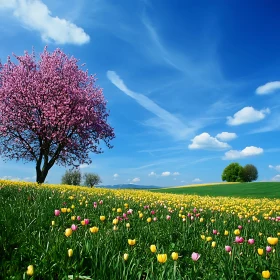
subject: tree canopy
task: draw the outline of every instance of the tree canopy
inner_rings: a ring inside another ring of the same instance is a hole
[[[70,185],[74,185],[79,186],[81,183],[82,176],[80,170],[78,169],[76,170],[67,170],[63,176],[62,175],[61,183],[63,184]]]
[[[239,182],[240,180],[240,173],[242,170],[242,166],[238,163],[231,163],[225,168],[222,174],[222,179],[223,181],[232,182]]]
[[[37,61],[34,51],[30,54],[26,51],[23,56],[13,55],[18,63],[13,63],[9,56],[5,64],[0,64],[0,155],[4,158],[36,162],[37,183],[43,183],[51,167],[56,163],[63,166],[77,166],[84,163],[91,164],[89,153],[101,153],[102,151],[99,147],[100,140],[104,141],[107,147],[111,148],[110,141],[115,137],[113,129],[107,122],[108,114],[102,90],[95,85],[96,79],[78,66],[78,60],[73,57],[69,57],[58,48],[51,53],[45,48]]]
[[[241,181],[246,182],[250,182],[254,181],[258,179],[258,172],[257,168],[253,165],[252,164],[248,164],[244,166],[240,174],[240,177]]]

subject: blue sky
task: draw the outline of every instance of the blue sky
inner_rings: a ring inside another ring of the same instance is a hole
[[[98,79],[97,84],[103,88],[110,112],[109,122],[115,129],[116,138],[112,142],[114,148],[110,150],[105,147],[103,154],[91,155],[92,164],[81,168],[82,172],[97,172],[105,184],[135,183],[146,185],[170,186],[196,183],[219,182],[224,168],[231,162],[238,162],[242,165],[253,164],[259,169],[259,181],[280,181],[280,76],[280,39],[278,35],[280,28],[279,14],[280,5],[278,1],[227,1],[180,1],[144,0],[140,1],[110,0],[71,0],[67,1],[45,0],[0,0],[0,59],[4,62],[13,52],[20,55],[26,50],[31,51],[33,46],[38,54],[47,45],[52,50],[59,47],[66,53],[79,59],[92,74],[96,73]],[[0,160],[0,177],[34,180],[35,172],[35,162],[28,163]],[[46,180],[50,183],[59,183],[66,169],[56,165],[50,171]]]

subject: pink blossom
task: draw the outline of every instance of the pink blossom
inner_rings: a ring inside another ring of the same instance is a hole
[[[215,229],[213,231],[214,236],[215,235],[219,232]]]
[[[85,225],[88,225],[90,221],[88,220],[90,219],[84,219]]]
[[[227,246],[229,245],[225,246],[226,253],[227,252],[231,252],[232,249],[231,246]]]
[[[72,224],[71,227],[72,230],[75,231],[78,229],[78,226],[74,224]]]
[[[155,213],[155,211],[153,209],[151,212],[151,215],[154,215]]]
[[[103,204],[103,200],[100,200],[99,203],[101,206]]]
[[[60,210],[55,210],[54,213],[55,216],[59,216],[60,214]]]
[[[77,220],[80,221],[81,219],[81,217],[79,216],[77,216]]]
[[[266,251],[267,253],[271,252],[272,248],[271,246],[266,246]]]
[[[253,239],[248,239],[248,244],[249,244],[251,245],[255,243],[255,240]]]
[[[166,217],[167,220],[170,220],[171,218],[170,214],[169,216],[168,214]]]
[[[200,254],[195,252],[193,252],[191,256],[192,260],[195,261],[196,261],[200,258]]]
[[[243,243],[244,242],[244,238],[242,237],[236,236],[235,238],[235,242],[238,243]]]
[[[154,217],[153,220],[155,223],[157,221],[157,217]]]
[[[240,229],[244,228],[240,225],[238,225],[238,229],[242,230]]]

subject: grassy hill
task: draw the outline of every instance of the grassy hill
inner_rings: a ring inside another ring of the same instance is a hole
[[[205,196],[205,195],[214,196],[221,196],[240,197],[261,198],[265,197],[270,198],[280,198],[280,182],[258,182],[254,183],[247,183],[225,184],[220,184],[198,185],[194,185],[179,187],[175,187],[153,190],[150,191],[157,192],[177,194],[195,194]]]

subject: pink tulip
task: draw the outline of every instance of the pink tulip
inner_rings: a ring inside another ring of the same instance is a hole
[[[125,213],[123,213],[123,217],[126,218],[127,216],[127,214]]]
[[[197,209],[195,207],[193,210],[193,213],[196,213],[197,211]]]
[[[169,216],[168,214],[166,217],[167,220],[170,220],[171,218],[170,214]]]
[[[225,246],[226,253],[227,252],[231,252],[232,249],[231,246]]]
[[[77,216],[77,220],[80,221],[81,219],[81,217],[79,216]]]
[[[75,231],[77,230],[78,226],[74,224],[72,224],[71,227],[72,230]]]
[[[151,215],[154,215],[155,213],[155,211],[153,209],[151,212]]]
[[[240,225],[238,225],[238,229],[242,230],[240,229],[244,228]]]
[[[93,205],[94,208],[97,208],[97,202],[94,202]]]
[[[235,242],[238,243],[243,243],[244,242],[244,238],[242,237],[236,236],[235,238]]]
[[[154,221],[156,222],[157,221],[157,217],[154,217],[153,220]]]
[[[249,244],[251,245],[255,243],[255,240],[253,239],[248,239],[248,244]]]
[[[59,216],[60,214],[60,210],[55,210],[54,213],[55,216]]]
[[[84,219],[85,224],[88,225],[89,223],[89,219]]]
[[[271,246],[267,246],[266,249],[267,254],[268,253],[271,252],[272,249]]]
[[[200,257],[200,254],[199,254],[195,252],[193,252],[191,256],[191,257],[193,261],[197,261]]]
[[[101,206],[103,204],[103,200],[100,200],[99,203]]]
[[[215,235],[219,232],[218,231],[214,229],[213,232],[214,236]]]

